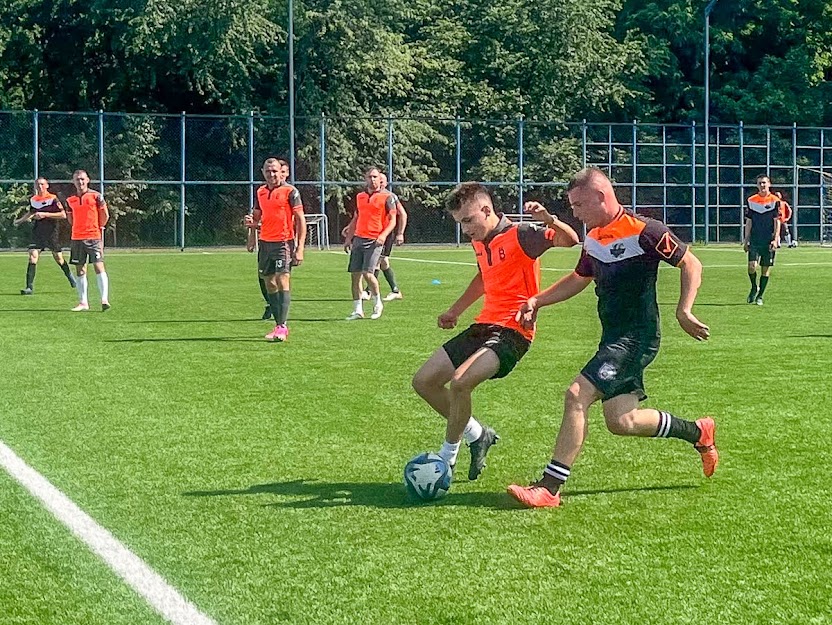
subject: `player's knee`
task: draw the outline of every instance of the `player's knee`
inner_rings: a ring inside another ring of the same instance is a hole
[[[389,269],[390,265],[389,257],[383,256],[382,256],[380,260],[379,267],[382,271]]]
[[[472,392],[477,383],[476,381],[469,376],[455,374],[450,381],[449,388],[450,392],[454,394],[464,394]]]
[[[584,398],[580,384],[574,381],[568,388],[565,393],[564,402],[565,409],[567,414],[576,409],[586,408]]]
[[[635,411],[630,411],[625,413],[617,415],[605,415],[605,421],[607,429],[613,434],[623,436],[631,435],[633,433],[635,426]]]

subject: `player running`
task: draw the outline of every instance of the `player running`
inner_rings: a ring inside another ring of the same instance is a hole
[[[103,260],[103,230],[109,219],[109,211],[105,200],[99,192],[89,189],[90,180],[86,171],[78,169],[73,174],[73,183],[77,192],[67,197],[67,218],[72,227],[70,257],[70,264],[75,265],[77,274],[76,285],[79,297],[79,304],[71,310],[78,312],[89,310],[88,296],[87,265],[88,261],[92,263],[96,274],[98,287],[101,297],[102,312],[110,309],[109,296],[109,281]]]
[[[439,316],[437,321],[440,328],[453,329],[464,311],[484,296],[483,308],[471,326],[436,350],[415,374],[412,383],[415,390],[434,410],[447,419],[445,440],[438,454],[452,466],[456,464],[462,438],[468,443],[471,455],[468,478],[476,480],[484,468],[487,451],[499,438],[493,429],[478,422],[472,415],[472,391],[485,380],[506,376],[526,353],[534,337],[534,323],[524,326],[515,319],[515,313],[539,288],[540,256],[553,246],[570,247],[580,242],[573,229],[549,214],[539,203],[526,203],[526,210],[547,224],[546,228],[530,223],[515,224],[496,211],[489,190],[479,183],[469,182],[457,186],[448,198],[447,209],[472,242],[479,270],[465,291],[453,305]]]
[[[378,319],[382,315],[383,305],[379,290],[379,285],[374,273],[377,267],[382,253],[385,240],[395,229],[397,220],[396,216],[397,204],[395,196],[381,188],[381,174],[379,168],[371,167],[365,171],[365,190],[356,195],[356,209],[349,224],[343,231],[345,239],[344,248],[350,255],[348,270],[351,274],[352,297],[354,306],[353,311],[346,319],[355,320],[364,318],[361,290],[362,277],[367,283],[374,303],[371,319]]]
[[[510,494],[526,507],[555,507],[561,504],[560,489],[568,477],[586,439],[589,407],[601,399],[607,428],[614,434],[626,436],[677,438],[690,442],[700,454],[705,475],[710,478],[717,466],[718,455],[714,440],[715,425],[711,417],[688,422],[664,411],[639,408],[639,402],[645,399],[643,371],[657,355],[660,342],[659,313],[656,298],[656,284],[659,262],[663,261],[681,269],[681,292],[675,315],[683,330],[697,340],[707,340],[710,331],[691,312],[701,279],[701,263],[675,235],[661,222],[634,215],[620,206],[608,177],[599,169],[587,168],[575,175],[566,190],[574,215],[590,228],[576,270],[527,301],[516,315],[525,327],[533,327],[539,308],[572,298],[595,280],[602,334],[599,349],[566,391],[562,424],[558,433],[552,458],[539,481],[527,487],[512,484],[507,488]]]
[[[267,291],[271,310],[276,326],[265,338],[272,341],[287,341],[289,333],[287,322],[291,299],[290,278],[292,267],[301,264],[303,260],[306,237],[306,223],[299,191],[285,180],[289,168],[284,168],[279,159],[269,158],[263,163],[262,172],[266,184],[258,188],[252,213],[246,216],[245,222],[249,229],[249,247],[258,225],[260,229],[260,241],[258,253],[258,267]]]
[[[59,240],[58,221],[66,219],[66,213],[63,206],[57,196],[49,192],[49,183],[46,178],[38,177],[35,184],[36,192],[30,199],[30,208],[24,215],[13,222],[15,226],[28,222],[33,221],[31,242],[28,247],[29,253],[26,277],[26,288],[20,291],[21,295],[32,295],[34,291],[34,284],[40,252],[49,249],[55,261],[61,269],[73,289],[77,286],[71,274],[69,266],[64,260]]]
[[[763,297],[769,281],[772,266],[774,265],[776,250],[780,243],[780,229],[779,208],[780,200],[771,190],[771,182],[768,176],[761,174],[756,179],[758,192],[747,199],[747,207],[745,213],[745,223],[743,248],[748,254],[748,272],[751,288],[746,300],[750,304],[763,305]],[[761,266],[759,289],[757,285],[757,264]]]

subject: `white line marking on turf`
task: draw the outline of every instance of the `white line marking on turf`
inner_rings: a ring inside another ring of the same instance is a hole
[[[47,509],[77,537],[82,541],[130,586],[166,619],[175,625],[216,625],[215,621],[205,615],[167,583],[164,579],[55,487],[44,477],[28,465],[0,440],[0,465],[35,497],[40,500]]]

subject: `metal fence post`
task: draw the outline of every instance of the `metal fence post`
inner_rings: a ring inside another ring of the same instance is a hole
[[[461,182],[461,124],[459,116],[456,116],[455,122],[456,140],[456,181],[457,187]],[[456,244],[458,248],[461,243],[461,227],[457,222],[455,227],[456,233]]]
[[[325,183],[326,177],[326,148],[325,133],[326,129],[325,118],[325,114],[321,112],[319,127],[319,132],[320,172],[320,213],[325,215],[326,211],[325,203],[326,199],[326,187]],[[321,237],[324,241],[327,249],[329,248],[329,240],[328,223],[325,221],[327,228]]]
[[[388,190],[392,191],[394,178],[393,169],[393,122],[392,117],[387,117],[387,164]]]
[[[34,181],[40,176],[39,165],[39,112],[36,108],[33,112],[33,165]]]
[[[185,251],[185,225],[186,203],[186,115],[184,111],[180,114],[180,211],[179,236],[180,250]]]
[[[796,122],[793,122],[792,133],[792,148],[793,170],[793,189],[792,198],[793,215],[797,213],[799,187],[798,182],[799,171],[797,161],[797,126]],[[794,237],[793,241],[797,242],[797,233],[795,227]],[[785,223],[787,229],[791,226],[787,223]]]
[[[631,206],[634,213],[637,212],[636,198],[637,192],[637,169],[638,165],[637,150],[637,132],[638,128],[637,124],[637,120],[633,120],[632,125],[632,165],[631,188]]]
[[[744,217],[745,211],[745,195],[744,191],[745,179],[744,166],[745,168],[744,153],[744,126],[742,121],[740,121],[738,127],[739,158],[740,176],[739,201],[741,219],[740,220],[740,227],[739,240],[743,242],[745,235]]]
[[[524,117],[521,115],[518,120],[518,164],[519,168],[518,203],[518,212],[521,216],[521,221],[523,217],[524,197]]]
[[[696,242],[696,155],[696,121],[692,119],[691,126],[691,187],[692,191],[691,210],[691,226],[692,230],[691,235],[691,241]]]
[[[588,137],[587,124],[587,120],[583,119],[581,123],[582,137],[582,169],[587,168],[588,154],[588,148],[587,143]],[[586,237],[587,231],[587,227],[585,223],[581,223],[584,238]],[[569,203],[567,198],[567,210]]]
[[[100,193],[104,196],[105,190],[104,154],[104,133],[103,114],[103,110],[98,110],[98,147],[99,157],[98,161],[99,169]]]
[[[254,174],[255,169],[254,162],[254,112],[250,110],[248,122],[248,150],[249,172],[249,211],[254,207],[254,186],[255,185]]]

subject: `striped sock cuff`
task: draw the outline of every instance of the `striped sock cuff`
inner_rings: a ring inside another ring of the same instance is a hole
[[[654,437],[663,438],[667,438],[670,432],[672,416],[671,414],[663,411],[659,411],[659,423],[657,431]]]
[[[561,482],[566,482],[570,474],[570,467],[561,463],[553,461],[547,465],[544,470],[544,475],[547,475]]]

